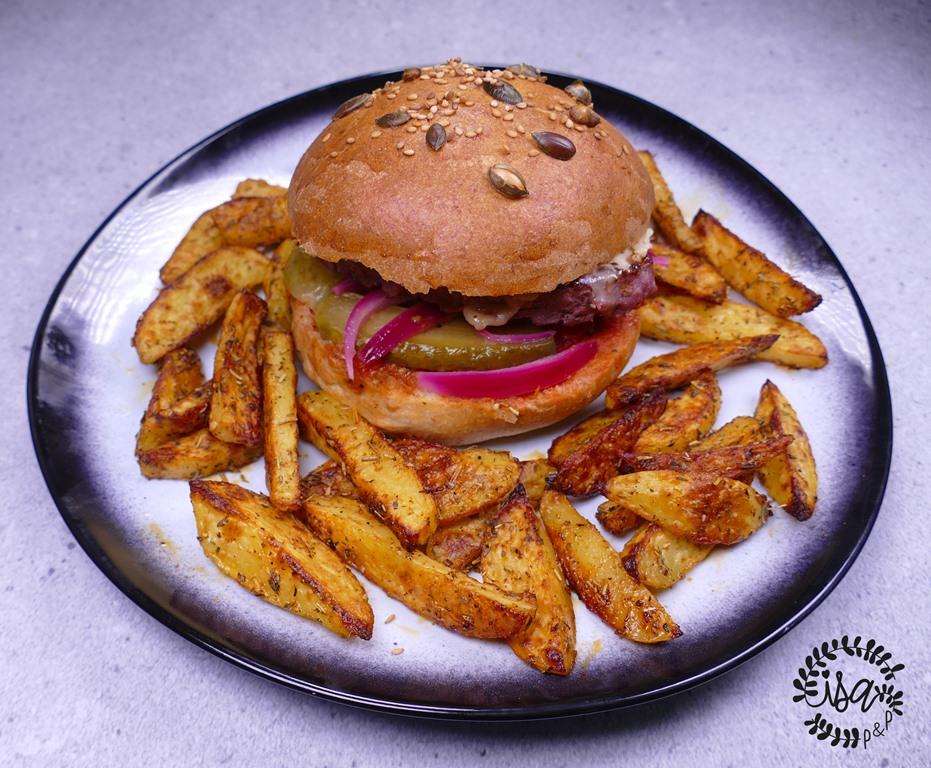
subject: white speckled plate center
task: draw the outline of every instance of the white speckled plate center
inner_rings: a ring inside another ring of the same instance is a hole
[[[860,551],[878,511],[888,472],[891,446],[891,408],[881,356],[868,320],[837,258],[803,215],[759,173],[705,134],[665,111],[618,91],[590,82],[597,109],[625,132],[637,147],[652,149],[687,215],[703,206],[823,295],[824,303],[803,321],[826,342],[832,362],[820,371],[789,371],[763,362],[720,374],[724,406],[718,422],[753,411],[761,384],[773,378],[794,404],[810,435],[822,485],[815,517],[803,524],[777,512],[764,529],[739,546],[718,549],[683,582],[659,595],[685,635],[661,646],[640,646],[618,637],[577,603],[579,657],[576,669],[566,678],[544,676],[520,662],[505,645],[462,638],[431,625],[373,587],[369,589],[376,620],[372,641],[342,640],[313,623],[262,602],[219,573],[200,551],[185,482],[143,480],[133,459],[134,438],[156,371],[139,363],[129,343],[137,317],[157,292],[157,270],[198,214],[228,197],[239,179],[256,176],[285,185],[301,153],[343,100],[381,85],[388,77],[380,74],[311,91],[247,117],[190,149],[147,181],[101,226],[72,264],[50,300],[33,345],[28,396],[35,448],[50,490],[67,524],[94,562],[136,603],[175,631],[232,662],[284,684],[331,699],[382,710],[435,717],[502,719],[578,714],[635,704],[686,689],[737,665],[789,630],[833,588]],[[544,454],[556,430],[499,443],[521,458]],[[261,462],[229,477],[261,489],[265,480]],[[643,341],[634,363],[671,347]],[[308,447],[306,470],[321,458]],[[591,516],[593,503],[580,506]]]

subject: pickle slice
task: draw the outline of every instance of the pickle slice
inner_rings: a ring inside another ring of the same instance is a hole
[[[398,345],[387,357],[388,361],[414,369],[431,371],[490,370],[514,366],[554,354],[556,350],[553,337],[517,343],[506,343],[486,339],[462,318],[457,318],[419,333]],[[315,311],[318,328],[326,340],[342,345],[343,332],[350,313],[361,297],[353,293],[346,293],[339,296],[329,295],[318,303]],[[403,311],[403,307],[391,306],[376,312],[364,322],[359,332],[358,347],[364,345],[378,330]],[[529,333],[540,330],[528,324],[510,323],[502,333]]]
[[[326,297],[331,294],[332,288],[345,278],[337,272],[326,262],[305,252],[302,248],[296,247],[292,253],[285,268],[285,278],[286,286],[291,295],[314,308]]]

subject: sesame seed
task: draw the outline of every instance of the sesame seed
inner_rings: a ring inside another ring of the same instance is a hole
[[[454,109],[447,108],[442,111],[443,116],[451,116],[456,113]]]
[[[509,113],[504,115],[504,121],[513,121],[514,119],[514,115],[513,113]]]
[[[575,130],[579,132],[583,132],[585,130],[585,126],[584,126],[580,124],[575,124],[574,126]]]
[[[411,93],[407,95],[407,99],[410,101],[414,101],[418,99],[418,94],[414,93]]]
[[[415,153],[413,149],[405,149],[404,151],[403,149],[403,154],[407,156],[413,156]]]
[[[420,130],[424,132],[428,131],[430,127],[430,125],[426,123],[424,123],[420,125]]]
[[[525,127],[521,124],[517,124],[517,129],[518,133],[523,134],[527,131],[526,130]]]
[[[408,126],[405,130],[409,133],[416,133],[418,129],[417,128],[416,126]]]
[[[436,104],[435,104],[431,106],[429,110],[431,114],[435,114],[438,112],[438,108]]]
[[[523,101],[522,101],[514,105],[519,109],[524,109],[528,106],[527,102]]]
[[[463,103],[466,107],[470,107],[474,105],[474,100],[467,100]]]
[[[391,100],[396,99],[397,95],[398,94],[391,92],[393,93],[387,93],[386,98]]]
[[[396,144],[396,148],[399,149],[403,149],[403,148],[405,145],[403,141],[400,141]]]
[[[509,147],[506,145],[502,145],[502,150],[503,154],[508,155],[511,153]]]
[[[493,108],[492,113],[494,117],[499,118],[502,116],[502,111],[498,109],[494,109]]]
[[[566,127],[571,129],[574,125],[573,121],[569,118],[567,118],[564,124]]]
[[[535,157],[539,155],[540,153],[537,149],[533,149],[528,153],[529,157]]]
[[[334,158],[338,156],[338,152],[336,151],[331,151],[328,155],[332,158]]]
[[[386,618],[384,623],[387,624],[393,622],[396,617],[394,613],[390,613]]]
[[[458,87],[459,90],[466,90],[467,88],[468,87],[464,84],[460,84]]]
[[[508,130],[506,133],[507,136],[511,138],[517,138],[518,136],[519,135],[517,131],[513,130]]]
[[[555,111],[551,111],[549,114],[549,118],[551,121],[555,121],[558,119],[558,115]]]
[[[469,130],[465,132],[465,136],[468,138],[472,138],[476,136],[478,134],[473,130]]]
[[[353,137],[347,137],[346,142],[348,144],[352,144],[355,142],[355,138]]]
[[[445,128],[449,126],[450,122],[447,118],[443,118],[439,120],[438,119],[438,123]]]
[[[372,131],[371,136],[373,138],[377,138],[381,136],[382,132],[379,130],[376,130]]]
[[[630,154],[630,150],[629,149],[625,144],[622,149],[622,150],[625,155],[629,155]]]
[[[460,126],[456,126],[455,129],[455,133],[460,136],[463,135],[463,130]]]
[[[600,141],[603,138],[601,133],[599,131],[595,131],[594,134],[596,139]]]
[[[493,99],[490,103],[490,106],[494,108],[499,106],[499,102],[497,100]]]
[[[396,648],[392,649],[391,654],[396,656],[399,655],[403,654],[404,650],[403,648]]]
[[[327,133],[322,137],[321,142],[324,143],[328,142],[331,137],[331,133]]]

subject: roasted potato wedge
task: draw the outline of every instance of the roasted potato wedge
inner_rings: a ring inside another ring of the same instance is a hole
[[[260,252],[249,248],[225,247],[206,255],[168,285],[164,287],[138,320],[132,342],[142,363],[155,363],[168,352],[185,344],[222,317],[233,298],[240,289],[256,287],[262,283],[269,268],[270,261]]]
[[[287,195],[276,195],[272,197],[237,197],[212,209],[211,214],[214,221],[227,245],[253,248],[275,246],[291,236],[291,226],[288,210]]]
[[[668,353],[656,356],[630,369],[607,387],[606,394],[606,407],[610,409],[624,406],[651,389],[659,386],[669,391],[684,386],[705,370],[716,372],[753,359],[774,344],[778,337],[773,334],[700,343],[679,348]]]
[[[698,543],[673,533],[653,523],[643,523],[627,542],[621,553],[622,561],[626,570],[635,580],[651,589],[664,589],[678,582],[710,553],[715,545]]]
[[[709,450],[721,447],[736,446],[743,446],[766,439],[771,433],[757,418],[750,416],[737,416],[720,427],[703,436],[701,440],[695,447],[702,450]]]
[[[720,409],[721,391],[714,373],[709,370],[697,375],[682,394],[675,398],[667,400],[663,413],[644,429],[637,438],[630,452],[642,454],[683,451],[688,445],[712,429]],[[615,468],[621,457],[618,453],[614,458]]]
[[[549,461],[558,468],[550,483],[554,489],[575,496],[590,496],[601,492],[606,480],[617,474],[617,462],[620,455],[632,449],[642,432],[662,414],[666,404],[665,392],[660,389],[654,389],[622,410],[604,411],[594,414],[554,441],[549,452]]]
[[[653,213],[653,219],[664,239],[681,250],[689,253],[702,255],[702,242],[692,231],[686,222],[676,201],[651,152],[643,150],[638,153],[650,176],[654,188],[655,202]]]
[[[491,523],[497,513],[497,509],[493,508],[483,512],[438,528],[427,541],[424,551],[432,558],[455,570],[468,571],[480,560],[484,547],[485,538],[490,529]]]
[[[287,188],[282,186],[272,184],[262,179],[245,179],[237,184],[232,197],[235,198],[274,198],[287,194]]]
[[[662,285],[712,303],[721,303],[727,298],[728,284],[714,268],[700,257],[666,244],[656,243],[650,247],[656,280]]]
[[[643,521],[636,513],[626,507],[607,500],[598,505],[595,517],[606,531],[617,536],[622,536],[641,525]]]
[[[727,300],[720,304],[711,304],[686,296],[665,295],[652,297],[646,300],[640,310],[641,333],[644,337],[684,344],[691,344],[774,334],[780,336],[769,348],[757,354],[757,359],[770,361],[795,368],[821,368],[828,363],[828,352],[818,337],[798,322],[777,317],[757,307]]]
[[[407,549],[423,546],[437,527],[439,515],[435,500],[425,489],[419,477],[382,433],[353,411],[322,390],[311,390],[298,397],[298,417],[304,437],[326,454],[340,461],[367,504],[389,525]]]
[[[700,209],[692,223],[692,231],[703,241],[703,255],[710,262],[732,287],[758,306],[779,317],[786,318],[810,311],[821,303],[822,297],[791,276],[760,251],[747,244],[718,221],[713,215]]]
[[[297,247],[296,241],[289,238],[281,243],[275,250],[271,261],[271,265],[263,284],[266,303],[268,307],[268,322],[286,329],[291,329],[291,310],[289,293],[286,286],[285,269],[291,254]]]
[[[787,435],[765,439],[745,445],[723,446],[702,450],[700,440],[696,445],[696,449],[681,453],[633,454],[622,454],[619,464],[620,473],[659,470],[673,470],[679,472],[701,472],[734,479],[751,476],[777,454],[784,453],[793,438]]]
[[[190,434],[208,426],[208,416],[213,384],[212,379],[182,397],[174,403],[155,414],[152,420],[152,430],[149,437],[156,441],[141,450],[153,448],[182,436]]]
[[[425,440],[402,438],[390,441],[403,459],[417,474],[424,488],[435,500],[438,512],[438,525],[447,525],[499,505],[514,489],[520,478],[520,465],[509,452],[476,447],[458,449]]]
[[[547,485],[548,479],[556,473],[556,468],[545,459],[526,459],[520,462],[520,483],[524,488],[529,501],[536,508],[539,503],[540,498]]]
[[[297,375],[294,358],[294,346],[290,331],[275,329],[266,332],[263,338],[262,391],[263,414],[262,423],[267,488],[271,501],[276,507],[293,512],[301,508],[301,482],[299,456],[299,427],[297,418],[296,399]]]
[[[245,444],[256,444],[262,442],[262,381],[259,342],[266,313],[265,302],[251,291],[241,290],[235,295],[224,316],[215,357],[213,384],[208,421],[209,429],[214,436],[226,442]]]
[[[673,639],[681,635],[681,631],[652,593],[633,579],[625,570],[619,554],[591,522],[578,513],[564,495],[552,490],[546,490],[541,498],[540,515],[566,577],[584,604],[620,635],[636,642],[653,643]]]
[[[188,347],[181,347],[170,352],[161,360],[157,377],[136,438],[136,452],[152,448],[184,433],[178,431],[170,424],[159,418],[159,414],[174,405],[180,400],[205,383],[204,374],[199,356]]]
[[[331,549],[317,539],[300,520],[276,508],[268,498],[231,483],[211,481],[193,481],[190,485],[190,494],[197,525],[198,538],[205,553],[220,570],[266,601],[321,624],[341,636],[371,639],[374,624],[373,613],[364,590],[356,577]]]
[[[816,466],[810,443],[794,409],[774,382],[766,381],[762,388],[755,416],[768,426],[776,436],[788,436],[792,438],[785,451],[777,455],[757,471],[759,477],[770,496],[792,516],[800,520],[808,520],[813,513],[817,498],[818,482]]]
[[[150,478],[189,480],[208,476],[220,472],[239,468],[251,463],[262,455],[262,443],[247,445],[224,442],[213,436],[205,426],[198,431],[175,439],[151,449],[141,451],[137,458],[143,476]]]
[[[518,487],[503,504],[493,523],[487,546],[482,557],[482,575],[484,580],[512,593],[529,593],[536,597],[536,611],[530,625],[506,641],[519,658],[542,672],[566,675],[571,672],[576,658],[576,639],[574,610],[568,588],[553,546],[522,486]]]
[[[169,259],[160,269],[159,276],[162,283],[168,285],[178,278],[202,258],[223,247],[226,243],[210,212],[208,211],[199,216],[176,248]]]
[[[302,497],[310,495],[337,496],[359,500],[363,499],[358,489],[347,475],[343,466],[338,460],[330,459],[308,473],[301,479],[301,491]]]
[[[615,477],[608,482],[605,493],[609,500],[634,512],[642,518],[698,543],[730,545],[743,540],[761,527],[770,514],[768,500],[745,483],[705,473],[684,473],[671,470],[655,470],[632,473]]]
[[[534,615],[535,603],[534,598],[509,594],[490,584],[485,584],[434,560],[419,550],[407,551],[393,532],[360,502],[340,497],[309,496],[304,499],[304,511],[308,524],[317,535],[335,549],[342,559],[391,596],[401,601],[412,610],[445,628],[470,637],[497,639],[512,637],[526,627]]]

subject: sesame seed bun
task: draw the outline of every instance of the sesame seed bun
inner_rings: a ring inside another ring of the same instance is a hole
[[[469,296],[502,296],[550,291],[608,262],[643,237],[654,202],[651,180],[632,146],[613,126],[563,89],[505,70],[484,71],[454,60],[445,65],[406,72],[405,78],[358,97],[357,107],[334,119],[306,150],[293,175],[288,196],[293,235],[306,251],[328,261],[350,260],[374,269],[383,277],[417,294],[441,287]],[[514,199],[496,190],[489,178],[490,167],[505,163],[520,172],[528,194]],[[553,132],[572,142],[576,151],[570,160],[559,160],[542,151],[532,133]],[[437,151],[427,143],[442,129],[447,142]],[[406,121],[397,125],[379,125],[383,122]],[[519,102],[505,103],[509,94]]]

